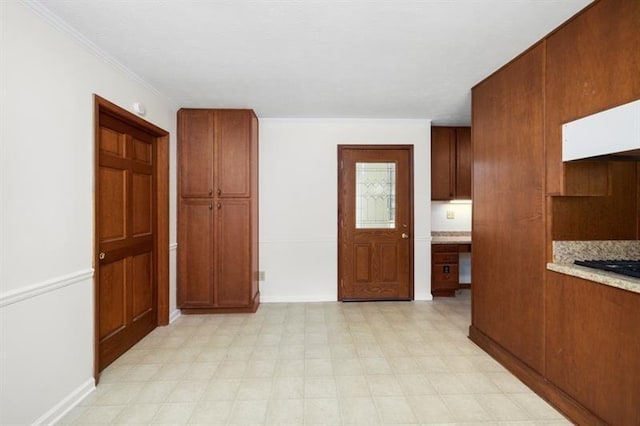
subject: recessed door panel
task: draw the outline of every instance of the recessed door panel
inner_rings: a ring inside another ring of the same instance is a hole
[[[250,197],[251,148],[251,122],[248,118],[249,111],[239,110],[216,111],[216,141],[217,175],[216,190],[221,197]]]
[[[133,207],[132,211],[133,215],[133,236],[137,237],[145,235],[150,235],[152,231],[153,220],[152,213],[153,194],[152,175],[133,173],[133,180],[132,184],[133,188]]]
[[[138,162],[148,165],[152,165],[152,151],[153,145],[144,141],[133,138],[133,159]]]
[[[179,307],[183,308],[203,306],[211,306],[214,302],[214,298],[212,286],[213,274],[213,236],[210,230],[213,226],[213,214],[214,204],[213,200],[183,200],[180,206],[180,219],[179,223],[180,229],[180,240],[178,246],[179,268]]]
[[[368,244],[358,244],[353,248],[355,248],[354,259],[354,277],[355,281],[362,281],[367,282],[371,280],[371,246]]]
[[[99,237],[101,242],[110,242],[118,240],[122,240],[126,238],[127,213],[127,171],[108,167],[100,167],[99,172],[99,209],[98,213],[99,217]]]
[[[213,172],[214,158],[214,125],[213,112],[208,110],[181,110],[178,115],[180,140],[178,145],[180,166],[180,197],[211,197],[214,192]]]
[[[99,290],[100,312],[105,314],[100,316],[99,326],[99,339],[102,340],[125,327],[126,323],[126,294],[127,266],[125,258],[117,261],[103,265],[100,269],[99,282]]]
[[[378,245],[378,250],[380,262],[380,281],[387,283],[397,283],[398,279],[398,259],[399,261],[398,245],[394,243],[384,243]]]
[[[117,157],[121,158],[125,158],[125,146],[126,142],[125,135],[123,134],[107,128],[100,128],[100,140],[99,142],[100,152]]]
[[[131,269],[132,279],[132,315],[134,321],[142,315],[152,310],[154,305],[153,277],[152,268],[153,264],[152,253],[149,252],[133,256]]]
[[[249,200],[221,200],[216,207],[217,220],[216,225],[217,241],[215,286],[216,290],[216,305],[221,307],[230,306],[247,306],[250,301],[251,284],[250,215],[251,208]]]

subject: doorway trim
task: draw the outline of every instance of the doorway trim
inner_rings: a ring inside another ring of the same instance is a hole
[[[156,223],[154,247],[155,257],[155,268],[157,303],[156,309],[157,315],[157,326],[167,325],[169,321],[169,132],[139,117],[94,93],[94,153],[93,176],[94,180],[93,241],[94,295],[94,376],[96,385],[100,376],[98,359],[99,355],[99,294],[98,287],[99,267],[100,263],[98,257],[99,251],[97,234],[98,230],[98,198],[97,189],[100,148],[100,112],[106,113],[115,118],[152,135],[155,139],[157,157],[154,162],[156,178],[155,193]]]
[[[412,233],[415,233],[414,222],[414,166],[413,145],[338,145],[337,156],[337,171],[338,175],[337,184],[337,224],[338,234],[337,245],[338,243],[337,258],[338,265],[337,272],[337,289],[338,301],[343,301],[342,287],[341,282],[343,274],[342,257],[342,245],[343,233],[341,219],[342,221],[342,196],[341,192],[343,176],[342,175],[343,153],[346,150],[404,150],[408,151],[409,159],[409,219],[411,226]],[[412,237],[409,249],[410,270],[409,273],[409,282],[410,300],[414,300],[415,296],[415,281],[414,277],[415,271],[414,244],[414,240]]]

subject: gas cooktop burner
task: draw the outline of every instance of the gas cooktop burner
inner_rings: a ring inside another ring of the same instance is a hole
[[[583,261],[575,260],[574,264],[616,273],[636,278],[640,278],[640,260],[587,260]]]

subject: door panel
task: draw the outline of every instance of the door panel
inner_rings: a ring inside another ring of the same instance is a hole
[[[99,338],[101,341],[110,335],[124,327],[126,322],[125,304],[126,296],[125,281],[126,283],[126,259],[121,259],[117,261],[103,265],[100,269],[99,279],[101,284],[99,298],[100,304],[99,308],[101,313],[99,324]]]
[[[216,305],[221,307],[230,306],[247,306],[251,301],[250,293],[251,277],[250,222],[251,216],[250,200],[222,200],[218,202],[216,227],[218,248],[216,255]]]
[[[182,200],[180,207],[179,236],[178,252],[179,282],[178,305],[182,308],[212,306],[214,302],[213,287],[212,283],[213,273],[214,235],[210,231],[213,227],[213,200]]]
[[[127,177],[125,171],[107,167],[100,167],[99,174],[99,184],[100,199],[98,215],[100,243],[103,243],[125,239],[127,219],[126,211],[127,189]]]
[[[99,113],[99,142],[97,186],[98,209],[96,213],[98,249],[98,292],[97,313],[99,326],[98,335],[98,371],[103,369],[153,329],[157,325],[156,298],[156,284],[153,272],[155,259],[154,244],[156,224],[154,185],[155,174],[153,164],[155,154],[154,137],[105,113]]]
[[[216,122],[217,136],[216,141],[217,175],[216,190],[221,197],[250,197],[251,146],[250,136],[251,132],[251,122],[249,118],[250,112],[243,110],[222,110],[216,112]]]
[[[403,146],[340,146],[339,151],[340,168],[339,173],[339,299],[344,300],[409,300],[413,298],[413,232],[412,148]]]
[[[132,224],[134,237],[149,235],[152,233],[153,218],[152,213],[153,195],[152,176],[138,173],[134,173],[133,176],[133,222]]]
[[[132,264],[132,287],[133,291],[132,302],[132,315],[134,321],[142,315],[153,309],[154,302],[153,297],[153,293],[152,252],[147,252],[133,257]]]
[[[213,112],[209,110],[182,110],[178,116],[181,139],[179,144],[180,178],[180,197],[208,197],[212,195],[214,186],[213,177],[214,151],[214,125]]]

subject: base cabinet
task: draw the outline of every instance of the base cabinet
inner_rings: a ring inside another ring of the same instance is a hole
[[[257,186],[258,158],[257,118],[251,110],[242,110],[181,109],[178,114],[179,163],[178,250],[178,307],[185,313],[212,313],[255,312],[259,304],[257,240],[258,230],[258,190]]]

